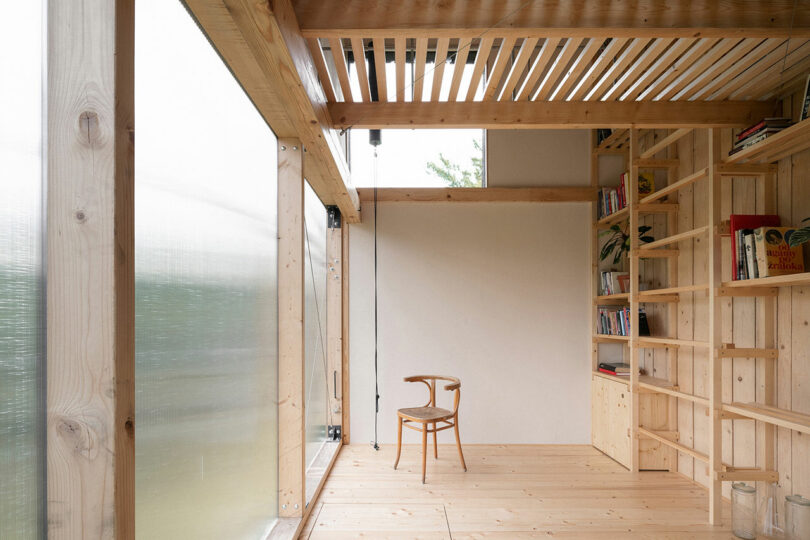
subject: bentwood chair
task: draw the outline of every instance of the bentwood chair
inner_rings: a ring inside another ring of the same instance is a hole
[[[437,432],[448,429],[454,428],[457,447],[461,463],[465,472],[467,469],[460,442],[458,424],[458,410],[460,398],[460,380],[454,377],[430,375],[419,375],[404,378],[404,382],[420,382],[426,384],[429,390],[429,401],[424,407],[398,409],[398,429],[397,452],[394,468],[395,470],[399,462],[401,451],[403,424],[408,428],[422,432],[422,483],[425,484],[427,441],[428,432],[433,434],[434,457],[438,460]],[[445,391],[455,391],[454,398],[454,410],[450,410],[436,407],[436,392],[437,380],[451,382],[443,387]],[[411,424],[421,424],[420,428]],[[440,422],[445,425],[436,426]]]

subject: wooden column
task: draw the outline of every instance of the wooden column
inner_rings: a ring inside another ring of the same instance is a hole
[[[676,386],[678,385],[678,348],[668,348],[666,352],[667,356],[667,378],[669,382]],[[667,307],[667,336],[680,338],[678,331],[678,302],[670,302]],[[669,431],[678,432],[678,398],[669,395],[667,412],[668,418],[667,424]],[[680,286],[678,271],[679,267],[678,257],[668,257],[667,262],[667,276],[669,287],[675,287]],[[667,214],[667,235],[672,235],[678,233],[678,207]],[[673,448],[669,448],[669,471],[678,471],[678,452]],[[668,179],[668,185],[678,181],[678,166],[674,166],[667,169]],[[668,158],[678,159],[677,145],[667,146]],[[662,447],[662,452],[667,450]]]
[[[720,129],[710,129],[708,134],[709,148],[708,165],[709,169],[708,184],[708,223],[709,227],[708,266],[710,291],[709,304],[709,407],[710,421],[709,460],[709,520],[711,524],[719,524],[721,519],[722,497],[722,481],[718,479],[718,473],[722,471],[722,361],[717,352],[722,344],[722,310],[717,295],[717,289],[721,286],[722,264],[721,237],[719,233],[721,222],[721,176],[717,174],[715,166],[720,160]]]
[[[342,226],[340,213],[337,207],[329,207],[328,211],[330,223],[327,232],[327,270],[326,303],[327,320],[326,324],[327,360],[327,372],[330,413],[329,417],[332,424],[342,424],[342,390],[343,386],[342,357],[342,282],[343,275],[342,266]]]
[[[590,293],[591,304],[590,308],[591,318],[591,336],[596,331],[598,316],[598,306],[594,300],[600,293],[599,254],[599,230],[596,226],[599,218],[599,202],[598,198],[599,178],[599,155],[597,151],[597,130],[591,129],[591,136],[590,186],[596,190],[597,196],[591,203],[592,224],[591,231],[591,241],[590,264],[591,268]],[[599,344],[591,337],[591,349],[592,371],[598,371],[598,362]]]
[[[777,333],[776,322],[777,296],[758,298],[759,308],[757,326],[757,347],[765,349],[777,349],[776,337]],[[758,426],[763,432],[759,438],[761,447],[757,451],[762,458],[761,468],[766,471],[776,471],[776,426],[770,423],[765,423]],[[760,358],[756,360],[760,367],[757,372],[763,374],[762,386],[764,393],[762,399],[766,405],[776,407],[776,376],[777,360],[768,358]],[[770,172],[757,179],[757,200],[761,202],[763,214],[776,214],[776,172]]]
[[[304,327],[304,197],[303,154],[301,142],[297,139],[278,139],[278,284],[279,412],[279,517],[302,517],[305,505],[305,474]]]
[[[342,278],[341,282],[342,292],[341,304],[342,318],[341,334],[342,338],[341,360],[342,364],[342,394],[342,422],[343,444],[350,444],[350,388],[349,339],[349,225],[344,223],[342,230],[342,240],[341,245],[342,255],[341,259],[342,265]]]
[[[631,438],[631,471],[639,472],[639,386],[638,344],[639,334],[639,260],[638,251],[639,247],[638,178],[638,169],[637,160],[640,150],[637,129],[630,129],[630,138],[629,202],[628,206],[629,218],[628,233],[630,237],[629,275],[630,279],[630,327],[631,332],[629,344],[630,363],[630,386],[631,408],[630,414]]]
[[[134,538],[134,142],[134,1],[92,0],[77,3],[52,0],[48,4],[47,143],[47,277],[47,517],[49,538]]]

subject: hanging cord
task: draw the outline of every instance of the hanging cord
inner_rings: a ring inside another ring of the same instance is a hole
[[[311,246],[306,225],[306,219],[304,216],[304,229],[307,255],[309,260],[310,271],[313,287],[313,294],[315,305],[318,326],[319,340],[322,352],[321,357],[325,381],[327,411],[328,421],[328,425],[334,425],[333,414],[329,403],[328,388],[329,384],[328,379],[328,369],[326,361],[326,349],[324,336],[321,323],[321,318],[318,299],[312,254]],[[310,378],[310,390],[306,401],[305,410],[309,410],[310,400],[313,395],[311,390],[314,379],[315,363],[314,361],[312,371]]]
[[[378,158],[377,149],[375,146],[374,151],[373,167],[374,189],[374,348],[375,398],[375,410],[374,437],[373,448],[378,451],[380,448],[378,442],[378,432],[379,402],[380,398],[378,376],[378,281],[377,277],[378,273],[377,221],[378,207],[378,189],[377,174]]]

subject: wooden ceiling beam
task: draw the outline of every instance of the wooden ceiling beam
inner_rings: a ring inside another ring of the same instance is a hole
[[[418,128],[548,129],[559,128],[630,128],[743,127],[773,114],[774,104],[768,101],[746,102],[731,101],[723,102],[612,102],[553,101],[545,102],[403,103],[340,103],[328,104],[335,128],[360,128],[379,129],[402,128],[412,129]]]
[[[331,3],[320,0],[295,0],[295,9],[304,35],[325,38],[336,34],[346,38],[357,32],[366,37],[374,37],[370,32],[383,31],[388,38],[400,34],[407,37],[438,37],[438,32],[460,38],[480,36],[487,30],[497,27],[500,37],[508,37],[504,32],[518,32],[512,37],[625,37],[629,38],[682,37],[810,37],[810,0],[795,0],[795,14],[793,0],[770,0],[766,2],[753,2],[749,0],[687,0],[619,2],[607,0],[476,0],[415,0],[408,2],[397,0],[349,0]]]
[[[378,202],[537,202],[586,202],[595,200],[597,188],[591,187],[573,187],[565,186],[559,187],[499,188],[378,188],[376,195]],[[375,197],[375,190],[371,188],[358,188],[361,202],[373,202]]]
[[[186,0],[186,4],[198,23],[278,138],[301,138],[307,152],[305,176],[324,203],[337,205],[348,223],[359,222],[359,196],[351,183],[351,176],[339,142],[337,132],[332,128],[325,95],[320,83],[308,44],[301,34],[290,0],[275,0],[267,5],[245,0]]]

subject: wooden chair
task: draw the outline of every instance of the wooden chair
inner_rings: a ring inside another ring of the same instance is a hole
[[[429,390],[429,401],[424,407],[398,409],[398,430],[397,453],[394,467],[395,471],[400,459],[402,439],[402,429],[403,425],[411,429],[422,432],[422,483],[425,484],[427,441],[427,433],[433,433],[434,451],[434,457],[438,459],[437,437],[436,432],[444,430],[454,428],[457,447],[462,466],[466,472],[467,469],[460,442],[457,416],[460,398],[460,379],[453,377],[430,375],[419,375],[404,378],[404,382],[420,382],[426,384]],[[455,391],[454,400],[454,410],[450,410],[436,407],[436,388],[437,380],[450,381],[443,389],[447,391]],[[421,428],[410,425],[414,423],[421,424]],[[447,424],[437,428],[439,422]],[[432,430],[427,426],[432,424]]]

